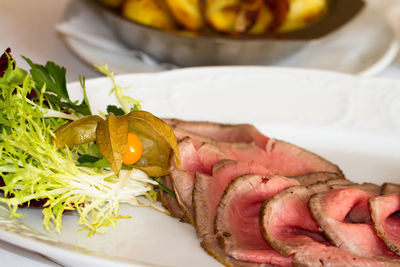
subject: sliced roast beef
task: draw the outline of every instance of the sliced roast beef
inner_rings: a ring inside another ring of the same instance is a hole
[[[247,174],[239,177],[232,181],[227,188],[219,204],[215,221],[215,232],[220,243],[226,253],[236,259],[250,262],[274,264],[281,266],[291,266],[291,257],[284,257],[270,246],[261,235],[259,223],[259,218],[260,208],[263,201],[284,189],[291,186],[298,185],[296,180],[277,175],[267,176],[252,174]]]
[[[331,163],[312,153],[291,144],[265,137],[266,143],[264,148],[257,146],[255,142],[235,142],[237,143],[217,141],[179,127],[175,127],[174,131],[178,138],[184,138],[180,141],[179,146],[182,161],[182,165],[179,170],[175,165],[173,158],[171,165],[171,176],[176,193],[178,202],[188,218],[193,222],[192,193],[195,172],[206,174],[210,174],[212,164],[222,159],[226,158],[234,160],[253,161],[267,168],[273,173],[288,176],[302,175],[314,172],[331,172],[343,175],[339,168]]]
[[[214,239],[214,223],[217,207],[224,192],[229,183],[235,178],[247,174],[258,174],[263,175],[272,174],[268,169],[254,162],[227,160],[223,160],[214,164],[212,171],[212,176],[200,173],[196,173],[196,177],[193,194],[193,201],[195,220],[198,235],[206,240],[209,238]]]
[[[265,166],[277,174],[288,176],[293,176],[316,172],[334,172],[343,175],[342,171],[335,165],[315,154],[292,144],[280,140],[270,139],[268,142],[265,150],[267,154],[267,158],[265,160]]]
[[[328,246],[321,244],[315,243],[309,247],[303,247],[299,252],[294,255],[293,260],[293,266],[310,267],[321,267],[325,266],[334,267],[343,267],[347,266],[358,267],[397,267],[400,265],[397,263],[383,261],[373,258],[368,258],[357,256],[341,249],[333,246]]]
[[[330,190],[329,186],[325,184],[320,183],[307,187],[297,186],[286,189],[271,198],[267,199],[263,204],[260,221],[262,230],[264,236],[270,245],[285,256],[293,256],[293,266],[380,266],[398,266],[398,263],[387,261],[381,261],[377,259],[357,256],[334,246],[328,242],[321,233],[318,225],[311,215],[308,205],[309,199],[313,194]]]
[[[339,184],[331,185],[331,188],[335,189],[346,188],[357,188],[371,193],[375,195],[379,195],[381,192],[381,186],[371,183],[367,183],[359,184],[354,183],[352,184]]]
[[[344,178],[341,174],[332,172],[315,172],[311,173],[300,175],[289,177],[295,179],[298,181],[300,185],[304,186],[308,186],[319,182],[324,182],[330,180],[338,179],[342,179]]]
[[[216,147],[210,144],[205,143],[196,149],[191,139],[189,138],[185,138],[179,142],[178,147],[180,152],[181,164],[179,168],[176,165],[175,158],[171,158],[170,176],[172,180],[175,193],[176,193],[176,198],[179,204],[189,221],[194,224],[194,219],[192,203],[192,196],[194,184],[194,177],[196,172],[211,174],[211,167],[215,163],[227,157]]]
[[[255,142],[256,145],[264,149],[269,138],[265,136],[256,129],[253,125],[247,124],[224,124],[205,121],[186,121],[175,119],[164,119],[164,121],[170,125],[174,129],[183,129],[186,131],[215,140],[227,142]]]
[[[385,243],[391,250],[400,255],[400,194],[387,194],[369,199],[369,206],[371,211],[371,215],[376,231],[378,235]]]
[[[337,185],[348,185],[353,184],[355,183],[351,181],[346,179],[338,178],[339,179],[334,179],[328,180],[323,184],[327,184],[326,185],[331,187]]]
[[[193,202],[196,227],[199,236],[204,237],[201,245],[209,254],[216,258],[221,262],[228,266],[241,266],[244,264],[251,264],[248,262],[238,261],[226,254],[217,241],[214,231],[214,223],[216,214],[216,210],[222,195],[227,186],[233,179],[242,175],[251,173],[263,175],[266,174],[270,174],[269,170],[262,166],[253,162],[226,160],[222,160],[222,161],[215,163],[212,169],[212,176],[204,175],[206,174],[196,173],[195,185],[193,193]]]
[[[346,220],[349,222],[356,223],[363,223],[371,221],[371,217],[369,211],[365,209],[365,206],[359,205],[355,205],[351,210],[346,216]],[[347,183],[343,184],[339,182],[333,184],[329,184],[331,189],[356,188],[369,192],[374,195],[378,195],[380,191],[380,187],[374,184],[368,183],[359,184],[355,183]],[[327,184],[331,182],[332,181],[328,181]]]
[[[159,197],[162,204],[169,212],[171,216],[179,219],[184,222],[189,222],[189,220],[179,205],[176,199],[176,197],[174,197],[160,189],[159,193]],[[174,191],[173,186],[171,179],[170,175],[161,178],[161,184],[163,185],[173,192]]]
[[[384,183],[382,186],[381,194],[389,194],[396,193],[396,194],[400,193],[400,184],[388,183]]]
[[[270,138],[265,148],[261,148],[253,143],[232,143],[216,141],[205,138],[197,139],[197,137],[191,136],[195,147],[198,147],[205,142],[209,142],[219,148],[229,159],[239,160],[254,161],[262,165],[277,174],[288,176],[293,176],[306,174],[314,172],[333,172],[342,175],[341,170],[335,165],[315,154],[283,141],[271,139]]]
[[[352,253],[364,257],[386,257],[392,259],[400,259],[400,258],[387,247],[377,235],[374,230],[369,216],[368,199],[377,195],[354,187],[348,188],[335,189],[325,192],[319,193],[311,197],[309,204],[312,216],[316,221],[325,235],[336,246]],[[367,221],[361,222],[358,220],[355,224],[351,218],[363,218]],[[351,212],[356,213],[348,217]]]
[[[173,130],[177,140],[180,141],[187,137],[191,138],[195,147],[199,147],[201,144],[206,142],[209,143],[215,141],[214,139],[195,133],[189,131],[182,128],[173,128]]]
[[[215,241],[209,241],[206,243],[201,243],[201,245],[209,255],[213,257],[226,266],[233,267],[276,267],[276,265],[268,264],[265,263],[261,264],[253,262],[245,261],[238,260],[230,256],[223,250],[215,238]]]
[[[178,122],[170,121],[171,125],[176,125],[173,130],[178,139],[182,139],[188,136],[193,140],[193,144],[197,148],[206,142],[214,145],[223,151],[229,159],[239,160],[254,161],[262,165],[277,174],[288,176],[293,176],[306,174],[314,172],[332,172],[342,175],[341,170],[335,165],[315,154],[311,152],[289,143],[264,136],[260,133],[253,126],[245,125],[232,125],[226,126],[212,123],[212,127],[207,123],[201,122],[195,127],[189,127],[192,131],[184,128],[185,122],[180,121]],[[230,129],[228,130],[215,130],[217,131],[204,130],[209,128]],[[187,122],[187,124],[193,125],[193,122]],[[235,134],[230,135],[231,132],[235,132]],[[219,132],[218,136],[215,132]],[[226,134],[230,136],[222,136]],[[243,130],[244,128],[249,130]]]
[[[264,202],[260,219],[262,223],[261,225],[264,236],[270,245],[284,255],[289,256],[294,254],[304,247],[317,243],[326,241],[323,235],[320,233],[318,225],[312,217],[308,207],[308,201],[311,195],[317,192],[322,192],[330,189],[326,184],[319,183],[308,187],[298,186],[287,189],[269,199]]]

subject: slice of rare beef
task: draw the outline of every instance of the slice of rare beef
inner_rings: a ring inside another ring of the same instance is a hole
[[[327,180],[324,184],[331,187],[337,185],[348,185],[353,184],[355,183],[351,181],[346,179],[340,178],[336,179]]]
[[[179,219],[184,222],[189,222],[188,219],[183,211],[180,207],[175,197],[172,196],[166,192],[160,189],[159,193],[159,197],[160,201],[164,207],[168,210],[171,216]],[[171,179],[172,178],[168,175],[163,177],[162,177],[160,181],[162,185],[173,192],[174,191],[173,186]]]
[[[210,138],[215,140],[227,142],[255,142],[257,146],[264,148],[269,138],[260,133],[257,128],[252,125],[248,124],[224,124],[212,122],[204,121],[185,121],[177,119],[163,119],[168,124],[174,129],[178,128],[202,136]]]
[[[332,184],[333,180],[328,180],[330,181],[327,181],[331,189],[354,188],[356,188],[369,192],[374,195],[379,195],[380,191],[380,187],[377,185],[371,183],[367,183],[359,184],[350,182],[348,183],[337,182],[333,183]],[[366,222],[371,221],[370,211],[363,209],[365,208],[361,205],[355,205],[351,210],[346,216],[346,220],[353,223],[362,223]]]
[[[193,201],[195,224],[199,237],[204,237],[204,241],[209,238],[214,239],[214,223],[217,207],[224,192],[229,183],[235,178],[247,174],[256,174],[265,175],[272,174],[268,169],[254,162],[227,160],[223,160],[214,164],[212,171],[212,176],[200,173],[196,173],[193,195]]]
[[[276,194],[284,189],[299,184],[296,180],[277,175],[265,175],[247,174],[234,179],[229,185],[225,191],[218,206],[215,222],[215,233],[222,247],[226,253],[236,259],[250,262],[274,264],[280,266],[291,266],[291,257],[284,257],[272,248],[265,240],[260,232],[259,219],[260,208],[263,201],[268,198]]]
[[[286,189],[271,198],[264,201],[260,218],[262,231],[264,236],[270,245],[285,256],[293,256],[293,266],[335,266],[339,267],[346,266],[398,266],[398,264],[393,262],[381,261],[377,259],[358,256],[334,246],[327,241],[319,230],[319,226],[311,215],[308,205],[309,199],[313,194],[330,190],[330,187],[325,184],[320,183],[307,187],[297,186]]]
[[[238,260],[226,254],[217,241],[217,240],[213,241],[210,241],[205,244],[204,241],[201,245],[209,255],[213,257],[226,266],[233,267],[276,267],[277,265],[268,264],[264,263],[262,264],[246,261],[244,261]]]
[[[311,173],[288,177],[291,178],[296,179],[299,183],[299,184],[303,186],[307,186],[320,182],[324,182],[329,180],[340,179],[344,179],[344,178],[341,174],[333,172],[315,172]]]
[[[265,149],[267,156],[265,159],[265,166],[274,173],[286,176],[294,176],[316,172],[332,172],[343,176],[342,172],[337,165],[335,165],[318,155],[290,143],[270,138]]]
[[[373,228],[369,214],[368,199],[377,195],[354,187],[345,188],[335,189],[313,195],[310,199],[309,204],[312,216],[316,221],[325,235],[333,244],[342,249],[363,257],[378,257],[393,259],[400,259],[396,254],[391,251],[377,235]],[[363,218],[366,220],[354,222],[352,218]],[[349,213],[357,213],[350,216]]]
[[[340,169],[336,166],[315,154],[288,143],[278,140],[270,139],[265,149],[260,148],[253,143],[236,143],[214,142],[213,144],[216,146],[231,159],[238,160],[254,161],[262,165],[271,171],[276,174],[287,176],[293,176],[306,174],[316,172],[326,171],[341,174]]]
[[[360,184],[355,183],[351,184],[341,184],[331,185],[331,189],[350,188],[357,188],[371,193],[375,195],[379,195],[381,192],[381,186],[371,183],[366,183],[368,182]]]
[[[371,211],[371,215],[376,231],[378,235],[385,243],[391,250],[400,255],[400,194],[387,194],[369,199],[369,206]]]
[[[308,205],[308,200],[312,194],[329,190],[329,185],[318,183],[308,187],[298,186],[284,190],[271,198],[264,201],[260,219],[263,235],[271,246],[284,255],[289,256],[294,254],[304,247],[312,246],[316,241],[318,243],[323,242],[327,243],[323,235],[320,233],[318,225],[311,215]]]
[[[389,194],[396,193],[396,194],[400,193],[400,184],[390,183],[384,183],[382,186],[381,194]]]
[[[226,156],[216,147],[208,143],[204,143],[200,147],[196,148],[190,138],[185,138],[178,143],[178,147],[180,152],[181,164],[179,167],[176,166],[175,157],[171,157],[170,174],[177,201],[188,219],[194,225],[194,217],[192,203],[192,198],[194,183],[194,177],[196,172],[211,174],[211,168],[214,163],[226,158]]]
[[[335,165],[315,154],[292,144],[280,140],[270,139],[269,140],[265,148],[260,148],[253,142],[248,143],[240,142],[233,143],[217,141],[204,137],[190,136],[193,141],[194,146],[198,147],[205,142],[212,144],[217,147],[230,159],[239,160],[254,161],[269,169],[276,174],[287,176],[294,176],[306,174],[314,172],[332,172],[342,176],[343,175],[340,169]]]
[[[222,130],[219,135],[209,134],[205,134],[206,130],[201,131],[201,124],[196,128],[198,132],[190,131],[182,127],[177,126],[173,129],[175,134],[178,139],[182,139],[189,136],[193,141],[193,145],[197,148],[206,142],[214,145],[226,154],[229,159],[239,160],[254,161],[269,169],[276,174],[287,176],[294,176],[306,174],[314,172],[333,172],[343,176],[342,171],[335,165],[323,158],[309,151],[289,143],[264,136],[255,128],[249,125],[241,125],[219,126],[214,125],[213,127],[219,127],[223,129],[240,129],[244,128],[253,130],[245,131],[241,136],[241,130],[237,131],[232,137],[228,134],[231,130],[228,131]],[[179,122],[174,125],[181,125],[185,122]],[[230,136],[223,137],[223,133]],[[247,132],[254,132],[254,134],[248,134]],[[175,123],[169,122],[173,125]]]
[[[226,160],[222,160],[222,161],[215,163],[212,169],[212,176],[204,175],[206,174],[196,173],[195,185],[193,193],[193,203],[197,232],[199,236],[204,237],[200,245],[211,255],[227,266],[240,266],[244,264],[253,264],[255,263],[243,262],[235,259],[226,254],[219,244],[214,233],[214,223],[216,214],[216,210],[222,195],[231,180],[242,175],[251,173],[264,175],[270,173],[269,170],[264,167],[253,162]]]

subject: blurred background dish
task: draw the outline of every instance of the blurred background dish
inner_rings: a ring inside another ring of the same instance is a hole
[[[99,11],[114,31],[117,37],[129,47],[137,49],[147,53],[158,60],[173,63],[183,67],[192,66],[231,65],[257,65],[275,62],[295,53],[310,41],[326,35],[347,22],[360,11],[364,3],[362,0],[253,0],[246,1],[240,0],[202,0],[204,12],[196,17],[204,20],[199,19],[189,23],[191,16],[185,13],[180,20],[176,20],[175,13],[182,13],[183,9],[179,6],[179,2],[189,2],[182,0],[126,0],[120,7],[120,11],[107,7],[100,2],[112,0],[91,0],[90,7]],[[266,12],[259,12],[260,14],[269,13],[263,18],[257,21],[257,11],[268,7],[265,3],[271,3]]]
[[[347,1],[345,5],[339,1],[335,0],[218,0],[93,0],[100,4],[102,9],[107,9],[117,15],[137,23],[145,25],[165,31],[194,36],[251,36],[260,35],[272,37],[284,37],[281,33],[288,33],[305,28],[319,21],[324,20],[326,25],[326,14],[329,18],[333,14],[336,18],[334,22],[330,20],[329,24],[344,23],[361,8],[364,3],[360,0]],[[338,6],[346,6],[346,12],[337,15]]]
[[[370,75],[378,73],[388,66],[396,56],[398,49],[398,44],[394,30],[387,22],[383,14],[368,4],[357,16],[345,25],[324,37],[306,42],[299,41],[303,44],[302,49],[294,49],[290,55],[280,55],[281,59],[267,65],[293,67],[314,68],[344,72],[354,74],[361,74]],[[104,19],[102,11],[93,7],[94,2],[87,0],[85,1],[71,1],[57,27],[67,45],[84,60],[90,64],[103,64],[107,61],[111,68],[118,73],[159,71],[181,66],[156,60],[142,51],[128,47],[119,39],[114,30]],[[171,55],[175,52],[181,55],[190,54],[190,50],[182,49],[178,46],[174,47],[170,46]],[[164,46],[164,43],[156,42],[152,45]],[[257,49],[258,55],[263,54]],[[212,53],[207,50],[203,53]],[[237,52],[239,56],[243,52]]]

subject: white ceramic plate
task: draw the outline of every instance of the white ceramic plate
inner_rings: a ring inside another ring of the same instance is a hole
[[[234,67],[230,68],[203,68],[183,69],[152,74],[120,75],[117,80],[122,86],[132,86],[126,93],[143,101],[143,108],[161,117],[175,117],[194,120],[208,120],[231,123],[247,122],[255,124],[264,134],[292,142],[317,153],[340,166],[348,178],[357,182],[400,182],[400,85],[398,81],[361,78],[329,72],[261,67]],[[0,239],[42,254],[66,265],[75,266],[221,266],[218,262],[209,256],[201,249],[193,227],[148,208],[121,207],[121,214],[132,215],[131,219],[119,220],[117,229],[106,228],[106,234],[87,237],[87,233],[77,231],[77,215],[65,215],[61,234],[50,233],[43,230],[41,210],[27,210],[27,215],[10,221],[7,209],[0,207]],[[108,94],[112,84],[106,77],[87,81],[88,96],[94,111],[103,110],[107,104],[117,104],[116,99]],[[70,93],[77,98],[81,97],[81,90],[77,82],[69,85]]]
[[[352,74],[358,74],[367,76],[377,74],[383,70],[393,61],[397,54],[399,46],[393,28],[388,23],[384,12],[376,9],[368,4],[355,18],[343,27],[321,39],[313,41],[293,55],[272,65],[274,66],[297,67],[312,69],[320,69],[336,71]],[[87,63],[101,65],[107,62],[111,68],[118,73],[147,72],[159,71],[171,67],[167,64],[159,64],[140,52],[128,49],[117,40],[110,27],[104,22],[104,18],[92,10],[85,1],[72,1],[67,8],[63,18],[57,27],[68,47]]]

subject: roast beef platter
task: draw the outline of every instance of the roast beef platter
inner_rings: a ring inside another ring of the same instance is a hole
[[[62,254],[74,253],[82,248],[80,240],[68,232],[60,239],[44,236],[38,231],[32,231],[22,222],[13,218],[20,217],[19,208],[40,206],[43,228],[61,234],[63,215],[75,210],[79,217],[78,224],[91,235],[100,232],[103,226],[116,226],[116,220],[129,217],[118,212],[120,202],[132,206],[150,207],[176,218],[172,219],[158,213],[179,229],[178,220],[194,226],[197,234],[191,241],[199,241],[206,252],[225,266],[400,266],[400,185],[389,183],[381,185],[370,183],[356,183],[341,170],[339,166],[316,154],[291,143],[266,136],[251,124],[223,124],[214,122],[159,118],[147,111],[141,109],[140,101],[123,94],[124,87],[117,85],[114,75],[106,66],[95,66],[97,70],[110,78],[114,87],[111,91],[121,106],[107,105],[107,114],[92,114],[85,88],[85,79],[81,79],[77,89],[84,91],[82,102],[71,100],[67,90],[65,69],[51,61],[41,66],[24,57],[31,68],[29,72],[18,68],[8,49],[0,58],[0,104],[3,108],[0,119],[0,175],[0,208],[8,207],[7,219],[0,213],[0,238],[38,252],[44,251],[56,259]],[[148,217],[136,224],[143,231],[137,231],[132,238],[122,231],[114,238],[107,238],[103,244],[96,248],[95,241],[81,241],[87,249],[82,250],[83,260],[99,255],[107,263],[109,259],[105,249],[123,250],[116,259],[133,256],[135,261],[148,262],[136,255],[157,256],[152,241],[145,232],[156,227],[147,227],[150,221],[159,224],[155,217]],[[145,243],[150,244],[150,254],[139,249]],[[167,256],[176,261],[177,256],[168,249]],[[49,249],[60,244],[63,251]],[[158,198],[165,209],[155,204]],[[134,239],[133,249],[126,245]],[[101,85],[104,80],[95,80],[97,84]],[[167,89],[166,94],[177,95]],[[190,254],[194,246],[188,246]],[[168,231],[176,236],[177,231]],[[136,236],[141,232],[143,237]]]
[[[172,128],[177,139],[181,162],[177,164],[175,156],[170,159],[170,175],[163,177],[163,183],[175,193],[175,197],[163,191],[159,192],[160,200],[172,216],[195,227],[201,245],[207,253],[226,266],[400,266],[400,185],[387,183],[382,185],[367,183],[359,184],[346,177],[338,166],[315,154],[290,143],[265,136],[253,126],[248,124],[233,125],[196,121],[184,121],[176,119],[164,119]]]

